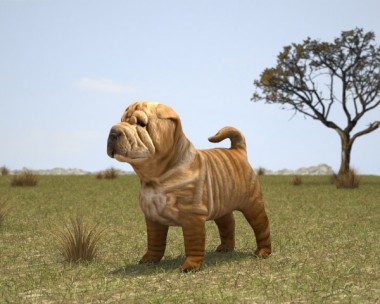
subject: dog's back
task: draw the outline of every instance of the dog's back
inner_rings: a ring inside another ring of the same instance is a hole
[[[218,132],[215,136],[209,138],[209,142],[219,142],[227,138],[231,139],[231,148],[219,148],[204,150],[199,150],[201,174],[204,180],[203,189],[203,200],[208,202],[208,219],[214,219],[232,211],[243,209],[245,205],[259,196],[261,196],[261,192],[259,184],[253,170],[248,161],[246,150],[246,143],[243,135],[236,129],[232,127],[225,127]]]

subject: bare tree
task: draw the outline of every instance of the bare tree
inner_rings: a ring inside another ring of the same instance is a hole
[[[281,104],[286,109],[290,109],[319,121],[325,126],[334,130],[339,134],[341,141],[341,163],[339,174],[347,173],[350,168],[350,157],[353,144],[356,139],[377,129],[380,125],[380,120],[374,121],[354,134],[354,129],[364,114],[376,108],[380,103],[380,48],[374,44],[375,36],[373,32],[364,33],[363,29],[356,28],[350,31],[345,31],[331,43],[318,41],[308,38],[300,44],[292,44],[284,48],[277,58],[277,66],[265,69],[258,80],[253,81],[257,91],[253,94],[252,101],[264,101],[270,104]],[[331,120],[332,112],[343,111],[345,121],[343,126]]]

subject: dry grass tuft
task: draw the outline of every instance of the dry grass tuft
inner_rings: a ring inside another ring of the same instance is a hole
[[[2,166],[0,169],[1,175],[4,176],[9,175],[10,171],[6,166]]]
[[[77,216],[75,219],[71,219],[70,224],[64,224],[63,229],[58,231],[55,235],[61,246],[60,250],[66,262],[90,262],[97,256],[99,243],[103,230],[99,230],[98,224],[90,228],[85,224],[82,217]]]
[[[263,176],[267,173],[266,172],[265,168],[261,167],[259,167],[257,171],[257,175],[262,176]]]
[[[97,179],[114,179],[118,177],[119,175],[119,171],[116,169],[111,167],[111,168],[105,170],[98,173],[96,176]]]
[[[295,186],[298,186],[302,184],[303,182],[302,178],[298,176],[294,176],[292,180],[292,184]]]
[[[29,170],[25,170],[25,171],[13,177],[10,182],[11,186],[35,186],[37,185],[39,180],[39,176],[31,171]]]
[[[0,202],[0,225],[1,227],[9,210],[7,202]]]
[[[351,189],[358,188],[361,182],[361,179],[359,175],[358,176],[354,169],[350,169],[347,173],[338,174],[334,174],[333,177],[334,182],[337,188],[342,188]]]

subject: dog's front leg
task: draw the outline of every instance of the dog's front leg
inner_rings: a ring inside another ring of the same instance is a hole
[[[163,258],[166,247],[166,242],[168,230],[168,226],[160,224],[160,223],[152,221],[145,217],[147,229],[147,239],[148,247],[147,251],[140,261],[140,263],[147,263],[158,262]]]
[[[205,219],[198,215],[189,215],[188,214],[189,218],[185,220],[182,226],[185,248],[185,253],[186,257],[184,261],[181,266],[182,270],[186,272],[194,270],[199,270],[201,266],[204,259],[205,251]]]

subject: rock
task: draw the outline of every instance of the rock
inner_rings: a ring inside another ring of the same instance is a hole
[[[308,167],[303,167],[296,170],[283,169],[278,171],[266,170],[265,169],[265,174],[268,175],[332,175],[334,172],[331,167],[325,164],[320,164],[320,165]],[[255,168],[255,172],[259,171]]]
[[[63,168],[57,168],[41,170],[31,170],[27,168],[23,168],[22,170],[16,170],[12,171],[12,174],[17,174],[21,173],[25,171],[31,171],[36,174],[41,175],[84,175],[91,174],[91,172],[88,172],[80,169],[72,168],[65,169]]]
[[[331,175],[334,173],[331,167],[325,164],[321,164],[317,166],[313,166],[305,168],[301,168],[295,171],[295,175]]]

